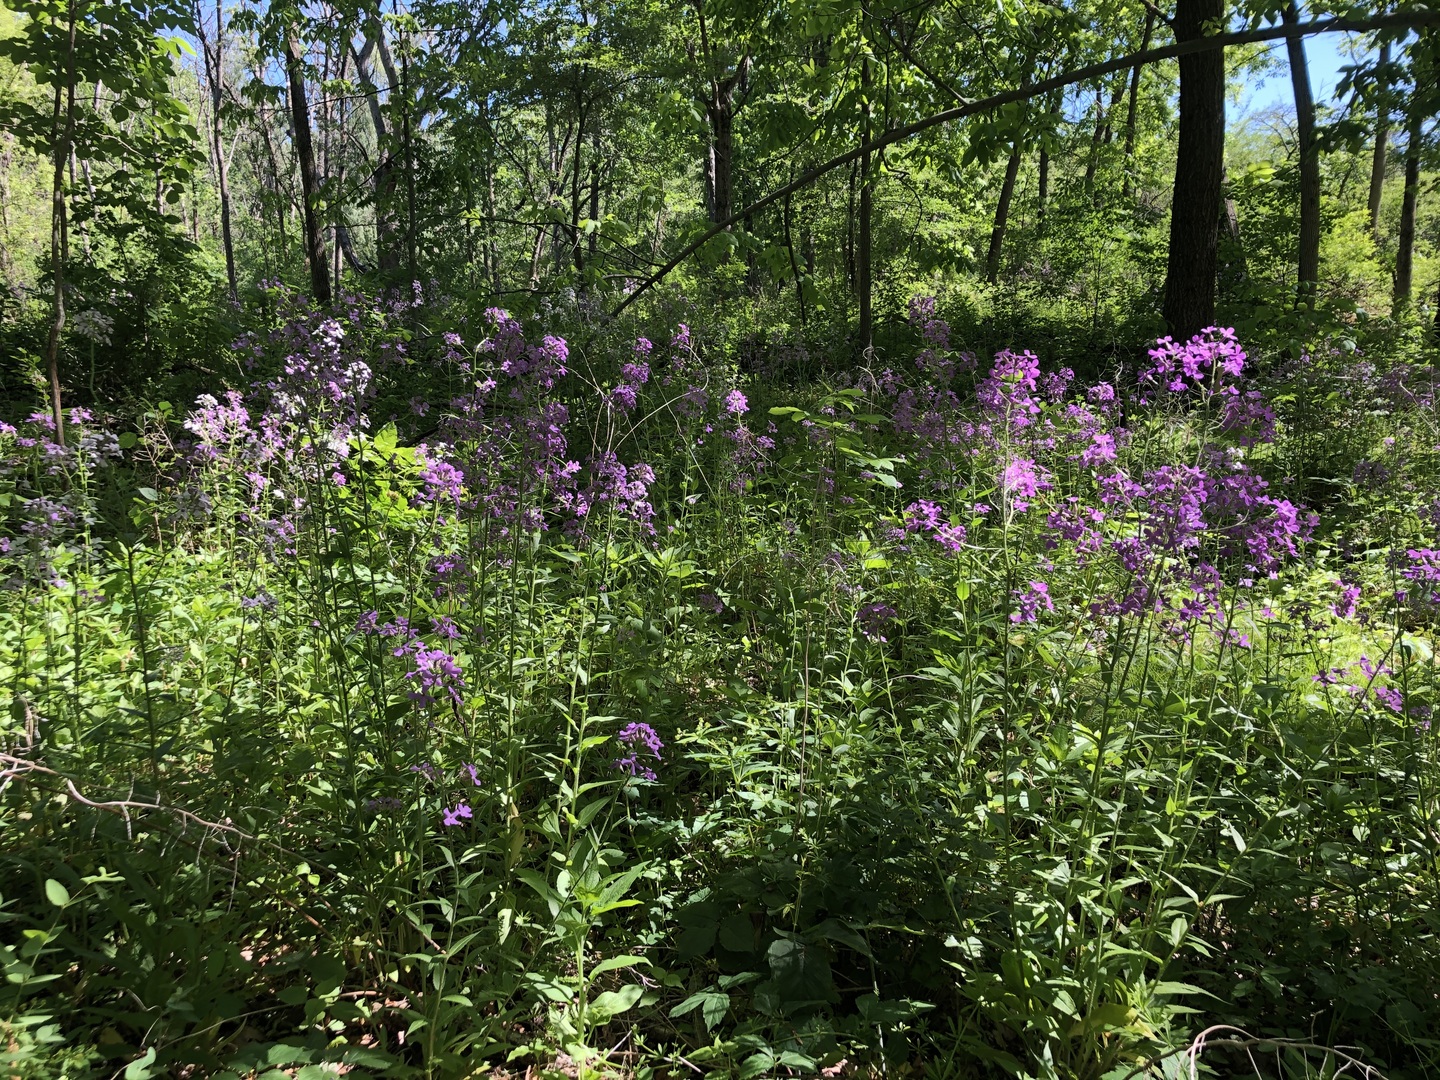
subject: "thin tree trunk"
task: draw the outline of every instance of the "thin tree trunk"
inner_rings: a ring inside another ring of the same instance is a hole
[[[56,443],[65,446],[64,422],[58,365],[60,338],[66,322],[64,269],[68,254],[68,212],[65,171],[74,134],[75,53],[77,30],[77,0],[71,0],[67,8],[68,37],[65,70],[64,74],[57,73],[52,120],[53,166],[51,238],[51,263],[53,290],[53,315],[47,339],[46,358]]]
[[[77,229],[81,239],[84,256],[87,261],[92,257],[92,248],[89,230],[83,223],[77,223]],[[75,150],[72,142],[70,149],[68,162],[69,182],[69,187],[72,191],[77,185],[77,171]]]
[[[1407,144],[1404,173],[1404,189],[1399,229],[1393,296],[1393,308],[1398,309],[1408,306],[1412,298],[1413,280],[1413,261],[1417,204],[1420,182],[1420,147],[1423,119],[1417,106],[1412,105],[1412,113],[1407,126]]]
[[[873,216],[872,167],[872,156],[868,151],[861,157],[861,174],[860,178],[857,264],[858,316],[858,348],[863,356],[873,346],[873,310],[872,221]],[[862,61],[861,84],[864,97],[862,128],[862,139],[867,145],[871,138],[871,107],[869,99],[871,80],[870,62],[868,57]]]
[[[1368,197],[1369,222],[1372,233],[1379,239],[1379,216],[1386,170],[1389,130],[1389,115],[1387,107],[1382,104],[1377,111],[1374,146]],[[1380,56],[1380,67],[1388,72],[1391,46],[1387,43],[1382,46]]]
[[[798,308],[802,329],[808,322],[803,280],[799,270],[792,231],[792,197],[786,196],[782,209],[782,222],[784,237],[795,287]],[[793,168],[790,176],[793,180]]]
[[[1435,312],[1432,330],[1432,339],[1434,344],[1440,348],[1440,284],[1437,285],[1435,304]]]
[[[398,226],[395,219],[394,202],[396,183],[393,153],[390,134],[379,99],[380,92],[375,83],[370,65],[370,56],[377,53],[388,73],[393,64],[384,41],[384,27],[376,18],[367,29],[368,39],[364,49],[354,54],[357,76],[364,91],[376,141],[376,164],[372,174],[371,189],[376,235],[376,263],[382,275],[393,277],[400,266],[400,245],[397,239]]]
[[[1005,175],[996,209],[986,262],[986,281],[992,284],[997,283],[1004,238],[1007,229],[1009,209],[1019,169],[1022,148],[1020,140],[1017,136],[1008,161]]]
[[[1136,139],[1136,128],[1139,90],[1142,72],[1142,65],[1137,65],[1131,69],[1128,93],[1127,113],[1125,122],[1124,161],[1125,173],[1122,188],[1123,198],[1128,199],[1132,196],[1134,188],[1133,168]],[[1141,53],[1146,51],[1149,47],[1154,28],[1155,18],[1154,8],[1148,8],[1140,48]]]
[[[1039,220],[1043,221],[1047,210],[1050,168],[1050,158],[1047,150],[1043,149],[1039,153],[1037,191],[1038,213]]]
[[[406,240],[408,283],[413,286],[418,277],[417,242],[416,183],[410,94],[409,96],[408,62],[409,49],[407,40],[402,39],[401,66],[401,78],[402,136],[404,145],[407,215]]]
[[[582,275],[585,267],[585,252],[581,240],[581,179],[583,164],[583,151],[586,131],[587,113],[577,68],[577,80],[576,91],[578,124],[572,160],[570,202],[570,235],[573,265],[577,275]]]
[[[1304,46],[1301,37],[1287,38],[1287,51],[1296,110],[1300,177],[1300,214],[1298,244],[1298,285],[1302,293],[1314,292],[1319,278],[1320,217],[1321,182],[1319,167],[1319,155],[1314,133],[1315,113]],[[1282,12],[1283,21],[1290,27],[1299,23],[1299,14],[1295,0],[1289,0]]]
[[[847,286],[853,290],[857,284],[857,272],[855,256],[855,237],[857,178],[860,166],[858,161],[852,163],[847,182],[847,202],[845,220],[846,224],[843,253]]]
[[[306,253],[315,301],[323,307],[329,307],[332,301],[328,259],[316,211],[318,184],[302,61],[303,53],[297,37],[292,34],[286,42],[286,65],[289,84],[293,131],[300,171],[302,188]]]
[[[1103,143],[1106,124],[1106,113],[1103,97],[1103,89],[1097,86],[1095,100],[1096,119],[1084,177],[1084,187],[1086,191],[1092,190],[1098,165],[1100,150]]]
[[[1217,219],[1220,212],[1225,131],[1225,73],[1223,48],[1180,57],[1179,129],[1163,313],[1172,333],[1183,341],[1214,323],[1217,264]],[[1179,0],[1174,23],[1178,42],[1203,36],[1205,23],[1223,18],[1225,9],[1221,0]]]
[[[482,248],[486,262],[487,279],[493,292],[498,296],[501,291],[500,258],[496,225],[493,220],[496,214],[497,202],[495,179],[495,166],[492,156],[487,155],[485,167],[486,175],[486,211],[488,219],[485,238]]]
[[[228,181],[228,163],[224,145],[221,111],[223,88],[224,27],[221,0],[216,0],[215,7],[216,34],[213,50],[206,31],[204,15],[197,0],[194,15],[198,39],[201,45],[205,73],[211,106],[211,124],[210,139],[221,212],[221,237],[226,266],[229,295],[232,301],[236,299],[238,291],[231,218],[232,214]]]

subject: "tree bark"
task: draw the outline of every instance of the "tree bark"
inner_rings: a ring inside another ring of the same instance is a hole
[[[1379,239],[1379,216],[1386,170],[1389,132],[1389,111],[1382,103],[1377,110],[1375,137],[1368,197],[1369,220],[1371,231]],[[1388,71],[1390,47],[1387,42],[1381,49],[1379,65],[1382,70]]]
[[[221,0],[216,0],[215,7],[216,37],[212,48],[205,29],[204,15],[197,0],[194,13],[197,32],[202,51],[211,104],[211,149],[215,164],[215,173],[220,204],[222,244],[225,258],[229,296],[233,302],[238,296],[238,288],[232,229],[232,213],[228,179],[228,161],[225,149],[221,113],[224,85],[223,59],[224,55],[224,27]]]
[[[857,265],[858,317],[858,347],[861,354],[865,354],[873,347],[873,279],[872,246],[873,194],[872,153],[866,152],[861,158],[860,177]],[[868,144],[871,138],[871,123],[872,117],[870,100],[871,72],[869,56],[862,61],[861,84],[864,97],[861,140]]]
[[[997,283],[1004,238],[1007,227],[1009,210],[1018,174],[1021,155],[1021,140],[1017,135],[1008,161],[1005,175],[996,209],[986,261],[986,281],[992,284]]]
[[[1395,310],[1407,306],[1412,299],[1413,279],[1413,263],[1416,217],[1420,176],[1420,147],[1423,119],[1418,108],[1413,106],[1407,127],[1407,144],[1404,173],[1404,189],[1399,229],[1392,303]]]
[[[329,263],[316,209],[318,197],[318,183],[303,68],[303,51],[297,37],[292,34],[286,42],[286,61],[293,130],[302,186],[306,256],[308,261],[314,298],[323,307],[329,307],[332,301],[330,284]]]
[[[1184,341],[1214,323],[1217,265],[1217,221],[1220,211],[1225,130],[1225,76],[1223,48],[1180,57],[1179,129],[1163,313],[1173,335]],[[1225,8],[1221,0],[1179,0],[1174,23],[1176,40],[1182,42],[1204,36],[1204,23],[1223,19]]]
[[[394,200],[397,186],[391,137],[379,99],[379,90],[375,83],[370,62],[371,55],[379,54],[387,69],[393,62],[387,62],[388,48],[381,50],[384,32],[382,24],[376,18],[368,28],[365,48],[353,54],[358,78],[364,93],[376,140],[376,164],[371,175],[371,194],[375,224],[376,264],[383,275],[393,277],[400,267],[400,245],[397,238],[398,226],[395,215]]]
[[[1125,174],[1122,186],[1123,197],[1129,199],[1134,191],[1133,163],[1135,150],[1138,95],[1143,67],[1137,64],[1131,70],[1129,83],[1124,145],[1124,162]],[[1155,16],[1153,8],[1148,8],[1140,48],[1141,53],[1146,51],[1149,47],[1154,28]]]
[[[51,396],[51,406],[56,442],[61,446],[65,445],[64,423],[58,366],[60,338],[66,322],[64,269],[68,254],[68,209],[65,172],[74,135],[75,54],[77,30],[77,0],[70,0],[67,10],[67,48],[64,74],[57,73],[52,121],[53,176],[52,184],[51,261],[53,292],[52,318],[47,339],[46,360]]]
[[[1297,37],[1287,39],[1287,50],[1297,117],[1300,187],[1300,206],[1297,265],[1299,290],[1304,294],[1315,291],[1319,275],[1320,219],[1321,184],[1318,147],[1315,138],[1315,113],[1303,40]],[[1297,25],[1300,20],[1296,0],[1289,0],[1282,12],[1285,25]]]
[[[1103,92],[1103,87],[1097,85],[1095,101],[1096,120],[1084,175],[1084,188],[1087,192],[1092,190],[1098,166],[1100,151],[1104,141],[1104,134],[1107,123]]]
[[[1047,208],[1049,184],[1050,164],[1050,158],[1047,150],[1043,149],[1039,153],[1037,191],[1038,214],[1039,220],[1044,221]]]
[[[1435,346],[1440,347],[1440,284],[1437,284],[1434,319],[1432,329],[1432,340]]]

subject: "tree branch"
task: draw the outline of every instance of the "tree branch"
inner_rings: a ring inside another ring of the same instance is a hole
[[[760,210],[809,185],[830,172],[875,151],[907,139],[925,130],[1038,96],[1057,89],[1139,66],[1230,46],[1301,37],[1330,32],[1364,32],[1440,25],[1440,11],[1419,10],[1360,19],[1334,18],[1293,25],[1283,25],[1192,39],[1123,56],[1051,77],[983,99],[971,101],[892,130],[827,161],[707,229],[629,295],[612,312],[612,318],[622,313],[642,294],[649,290],[710,240]]]

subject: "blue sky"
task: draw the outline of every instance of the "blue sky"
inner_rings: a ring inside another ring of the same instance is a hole
[[[1348,52],[1348,34],[1318,34],[1304,40],[1312,93],[1317,105],[1339,106],[1335,91],[1340,78],[1340,68],[1353,62]],[[1276,106],[1293,107],[1293,99],[1289,68],[1283,41],[1272,44],[1270,57],[1275,67],[1263,76],[1253,75],[1249,85],[1242,93],[1239,105],[1231,110],[1231,122]]]

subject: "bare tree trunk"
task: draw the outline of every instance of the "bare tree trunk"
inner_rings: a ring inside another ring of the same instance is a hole
[[[1377,111],[1374,146],[1368,197],[1369,220],[1371,231],[1379,239],[1379,216],[1386,170],[1389,130],[1389,112],[1382,104]],[[1380,67],[1388,72],[1391,46],[1387,43],[1381,46]]]
[[[286,65],[289,84],[293,132],[301,176],[306,253],[315,301],[323,307],[329,307],[332,301],[328,260],[316,210],[318,184],[303,68],[303,51],[297,37],[292,33],[286,44]]]
[[[58,366],[60,338],[66,322],[64,269],[68,254],[68,211],[65,172],[74,135],[75,52],[77,29],[77,0],[70,0],[67,11],[68,37],[65,73],[57,73],[52,120],[53,178],[52,182],[51,261],[53,292],[53,315],[47,339],[46,358],[56,443],[65,446],[64,422]]]
[[[572,160],[570,191],[570,236],[573,264],[577,275],[583,274],[585,263],[585,252],[581,240],[581,178],[583,166],[583,152],[586,132],[585,125],[588,118],[578,68],[577,71],[576,94],[578,123]]]
[[[794,282],[798,308],[802,329],[808,324],[807,310],[804,292],[804,282],[798,265],[792,231],[792,198],[788,194],[784,201],[782,211],[782,222],[792,275]],[[790,174],[793,180],[793,167]]]
[[[1315,138],[1315,113],[1304,46],[1301,37],[1287,38],[1287,48],[1297,119],[1300,183],[1300,215],[1298,245],[1298,285],[1302,293],[1315,291],[1319,276],[1320,214],[1321,184],[1318,147]],[[1290,27],[1299,23],[1299,12],[1295,0],[1289,0],[1282,12],[1283,21]]]
[[[1440,348],[1440,284],[1437,285],[1435,304],[1435,312],[1432,330],[1432,339],[1434,344]]]
[[[1412,104],[1412,112],[1407,127],[1407,144],[1404,174],[1404,189],[1399,229],[1393,296],[1393,308],[1398,309],[1408,306],[1412,298],[1413,280],[1413,261],[1417,204],[1420,182],[1420,148],[1423,118],[1417,104]]]
[[[384,42],[383,24],[375,18],[367,29],[367,41],[364,49],[354,54],[357,76],[364,91],[376,141],[376,165],[372,172],[371,190],[376,234],[376,263],[381,273],[392,277],[400,266],[399,243],[397,239],[398,225],[395,219],[394,198],[397,187],[390,133],[379,100],[379,91],[373,78],[370,60],[371,54],[378,54],[387,72],[394,66]]]
[[[204,15],[197,0],[194,12],[195,25],[202,52],[205,73],[211,104],[211,123],[210,140],[220,204],[222,244],[225,259],[229,294],[232,301],[239,295],[233,242],[230,197],[228,182],[228,164],[225,150],[221,117],[223,86],[224,27],[221,0],[216,0],[215,9],[216,37],[212,48],[206,29]]]
[[[846,273],[846,283],[853,290],[857,284],[857,272],[855,256],[855,235],[857,179],[860,167],[859,162],[853,162],[849,172],[847,186],[846,227],[843,244],[843,254]]]
[[[11,203],[11,193],[8,179],[13,158],[15,140],[11,132],[0,132],[0,176],[0,271],[7,286],[13,290],[18,286],[13,258],[10,253],[11,245],[10,231],[11,226],[7,209]]]
[[[1050,168],[1050,158],[1047,150],[1042,148],[1039,155],[1037,189],[1038,217],[1042,222],[1046,215],[1048,199]]]
[[[1134,188],[1133,168],[1136,138],[1136,127],[1139,90],[1143,66],[1137,65],[1131,69],[1125,126],[1124,157],[1125,174],[1122,189],[1123,197],[1128,199],[1132,196]],[[1140,48],[1141,53],[1146,51],[1149,47],[1154,28],[1155,18],[1154,8],[1148,8]]]
[[[1214,323],[1217,264],[1217,219],[1220,212],[1225,134],[1225,73],[1223,48],[1180,57],[1179,129],[1163,313],[1172,333],[1183,341]],[[1217,0],[1178,0],[1174,23],[1177,42],[1202,37],[1205,23],[1224,18],[1224,4]]]
[[[407,268],[409,284],[413,285],[418,278],[416,190],[415,161],[413,143],[413,129],[409,91],[408,66],[409,49],[408,42],[402,38],[401,65],[401,83],[402,133],[405,156],[406,203],[407,209],[406,238]]]
[[[1106,124],[1106,113],[1103,97],[1103,88],[1097,86],[1095,100],[1096,119],[1084,177],[1084,187],[1086,191],[1092,190],[1098,165],[1100,149],[1103,143]]]
[[[862,355],[873,347],[873,285],[872,240],[873,199],[872,154],[867,150],[861,159],[857,260],[858,322],[858,348]],[[868,57],[862,61],[861,84],[865,97],[861,134],[863,142],[868,144],[871,138],[871,108],[869,98],[871,79],[870,61]]]
[[[1007,227],[1009,210],[1019,169],[1022,148],[1020,140],[1017,136],[1008,161],[1005,175],[996,209],[986,262],[986,281],[992,284],[997,282],[1004,239]]]

